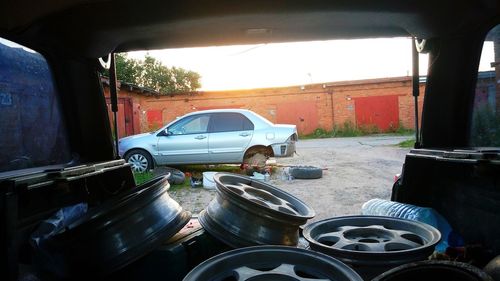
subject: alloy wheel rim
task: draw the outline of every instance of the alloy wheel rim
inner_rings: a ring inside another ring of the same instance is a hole
[[[226,184],[225,187],[236,193],[243,198],[267,208],[280,212],[286,213],[292,215],[299,216],[301,215],[293,204],[287,200],[276,196],[266,190],[259,189],[247,184],[243,183],[236,183],[232,184]]]
[[[185,210],[174,200],[168,195],[169,184],[168,175],[150,180],[135,188],[122,193],[91,209],[82,217],[53,236],[46,244],[52,256],[64,258],[65,262],[60,265],[60,272],[55,273],[71,280],[77,277],[91,277],[104,276],[121,269],[152,251],[178,232],[191,220],[191,213]]]
[[[225,173],[218,173],[213,177],[216,184],[216,197],[209,204],[205,210],[200,213],[199,220],[204,229],[217,238],[228,245],[235,248],[259,245],[279,245],[296,246],[298,242],[299,227],[306,223],[308,219],[314,217],[314,211],[302,201],[288,193],[268,184],[240,175]]]
[[[361,281],[362,279],[356,272],[340,261],[323,254],[303,249],[281,246],[255,246],[229,251],[207,260],[196,267],[182,280],[185,281],[199,280],[216,281],[221,281],[225,280],[238,281],[280,280],[287,281],[324,281],[328,280],[347,281]]]
[[[460,262],[440,260],[426,260],[402,265],[387,271],[372,279],[372,281],[385,281],[418,280],[446,280],[465,281],[463,280],[472,281],[495,281],[486,272],[470,264]]]
[[[433,227],[421,222],[390,217],[374,216],[348,216],[332,218],[312,223],[305,227],[303,233],[304,237],[310,244],[311,249],[330,255],[352,264],[364,265],[389,264],[399,264],[424,259],[432,253],[436,244],[440,241],[441,236],[439,231]]]
[[[379,252],[388,252],[402,250],[407,250],[417,248],[423,246],[425,242],[424,238],[410,231],[398,230],[386,228],[384,225],[376,224],[364,227],[346,226],[340,227],[331,232],[321,234],[316,237],[317,241],[325,245],[330,245],[334,248],[340,249],[360,251]]]

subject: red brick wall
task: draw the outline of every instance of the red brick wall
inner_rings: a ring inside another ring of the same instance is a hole
[[[141,133],[158,127],[147,123],[148,111],[161,112],[163,125],[186,113],[204,109],[225,108],[245,108],[256,112],[275,123],[282,120],[296,124],[301,134],[309,134],[317,128],[331,130],[334,124],[341,125],[345,122],[356,123],[354,98],[359,97],[393,95],[398,96],[399,110],[399,119],[402,125],[407,128],[414,128],[414,115],[412,90],[410,77],[392,78],[342,82],[299,86],[244,90],[202,92],[164,96],[147,96],[125,89],[120,90],[119,97],[129,97],[133,100],[134,115],[140,120],[134,120],[134,124],[139,122]],[[421,112],[423,102],[424,84],[421,84],[421,96],[419,100],[419,108]],[[107,86],[105,90],[108,95]],[[283,110],[292,107],[293,109]]]

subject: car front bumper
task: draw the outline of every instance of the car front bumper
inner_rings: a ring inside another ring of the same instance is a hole
[[[291,141],[289,142],[274,144],[271,145],[275,157],[290,157],[294,154],[296,150],[295,141]]]

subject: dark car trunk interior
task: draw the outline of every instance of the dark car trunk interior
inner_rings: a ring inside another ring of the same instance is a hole
[[[46,57],[51,67],[60,96],[72,157],[71,167],[90,166],[96,163],[115,163],[94,173],[87,170],[75,175],[63,169],[57,171],[39,170],[14,172],[0,179],[0,275],[2,280],[17,280],[21,265],[31,264],[32,258],[28,238],[34,227],[59,208],[84,201],[96,207],[120,193],[135,187],[131,171],[120,162],[114,162],[116,155],[99,73],[98,57],[105,56],[112,52],[150,49],[316,40],[388,37],[402,36],[426,39],[430,57],[422,121],[421,146],[406,156],[402,177],[394,186],[391,200],[433,208],[442,214],[468,245],[473,245],[477,252],[475,264],[481,265],[500,253],[500,151],[483,151],[469,148],[472,105],[482,44],[488,31],[499,22],[500,2],[491,0],[468,1],[345,1],[219,1],[215,4],[210,1],[113,1],[60,1],[44,5],[36,1],[5,1],[0,4],[0,36],[34,49]],[[160,276],[165,280],[180,279],[190,268],[225,248],[197,231],[138,260],[134,266],[116,274],[116,278],[144,280]],[[171,271],[161,265],[172,262],[177,270]]]
[[[500,204],[499,183],[500,172],[499,159],[496,153],[491,157],[489,152],[456,152],[433,150],[413,150],[406,157],[401,184],[396,184],[392,196],[392,200],[421,206],[431,207],[435,209],[446,218],[455,231],[463,237],[465,244],[477,246],[482,251],[483,259],[497,255],[500,250],[500,229],[497,224],[498,218],[498,208]],[[475,159],[469,154],[474,153]]]

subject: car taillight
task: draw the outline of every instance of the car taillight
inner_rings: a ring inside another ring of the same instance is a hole
[[[395,175],[394,178],[394,182],[396,182],[401,178],[401,174],[399,173]]]

